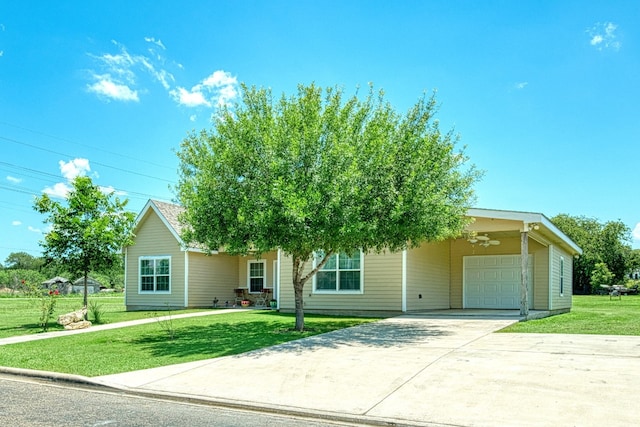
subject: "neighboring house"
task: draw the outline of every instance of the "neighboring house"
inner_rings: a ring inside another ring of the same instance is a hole
[[[571,308],[573,258],[581,253],[581,249],[540,213],[471,209],[467,212],[474,220],[462,237],[436,243],[424,243],[420,247],[395,253],[362,253],[334,256],[314,278],[305,284],[305,311],[310,312],[391,313],[446,309],[519,309],[522,271],[521,252],[528,251],[528,300],[530,309],[564,313]],[[211,307],[216,299],[218,306],[233,305],[238,287],[251,299],[258,297],[264,288],[270,289],[281,310],[290,311],[294,309],[291,259],[281,251],[268,252],[257,259],[251,256],[235,256],[219,251],[209,255],[197,247],[186,247],[180,236],[181,227],[177,217],[183,208],[173,204],[150,200],[137,218],[135,245],[126,248],[125,303],[128,310],[198,307]]]

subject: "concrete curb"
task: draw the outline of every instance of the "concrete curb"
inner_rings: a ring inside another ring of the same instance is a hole
[[[77,375],[46,371],[7,367],[0,366],[0,375],[32,378],[70,384],[87,388],[117,392],[128,395],[172,401],[182,403],[189,403],[238,410],[299,417],[319,421],[325,421],[351,423],[359,425],[378,426],[411,427],[464,427],[450,424],[430,423],[417,423],[412,421],[362,415],[336,413],[278,405],[262,405],[258,403],[245,401],[239,401],[195,395],[145,390],[112,384]]]

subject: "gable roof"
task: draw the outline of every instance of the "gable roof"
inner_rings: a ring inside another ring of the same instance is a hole
[[[176,204],[150,199],[139,214],[136,220],[136,224],[134,230],[137,231],[141,223],[151,209],[158,216],[163,223],[183,249],[186,246],[181,237],[182,226],[179,220],[179,216],[184,210],[184,208]]]

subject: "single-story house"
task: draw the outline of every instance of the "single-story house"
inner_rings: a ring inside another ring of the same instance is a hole
[[[362,253],[337,255],[311,280],[305,284],[305,312],[391,313],[412,312],[442,309],[522,309],[521,300],[528,302],[528,309],[559,313],[569,311],[572,303],[572,266],[574,257],[580,255],[582,250],[543,215],[536,213],[480,209],[469,209],[468,215],[475,220],[460,237],[394,253]],[[279,250],[263,254],[257,259],[252,256],[235,256],[221,251],[208,254],[196,247],[187,247],[180,236],[181,226],[177,218],[183,208],[174,204],[150,200],[137,217],[135,244],[125,248],[125,302],[127,310],[210,307],[216,302],[221,307],[234,305],[239,292],[251,300],[264,295],[263,290],[269,290],[269,298],[276,298],[279,310],[290,311],[294,309],[291,258]],[[521,253],[529,253],[526,262],[522,261]],[[526,300],[520,289],[528,289]]]

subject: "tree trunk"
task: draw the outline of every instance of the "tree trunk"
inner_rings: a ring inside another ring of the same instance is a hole
[[[299,257],[294,257],[293,264],[293,285],[294,289],[295,311],[295,330],[301,332],[304,330],[304,312],[303,291],[304,283],[302,280],[302,273],[301,269],[305,266]]]
[[[86,310],[88,306],[88,273],[86,270],[84,273],[84,287],[83,304],[83,308]]]

